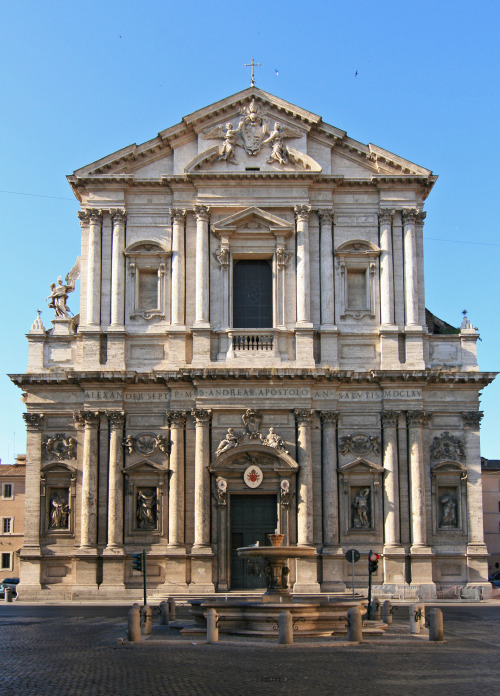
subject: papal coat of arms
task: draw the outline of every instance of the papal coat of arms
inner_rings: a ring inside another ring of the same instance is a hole
[[[260,150],[262,145],[267,143],[271,147],[271,151],[268,163],[277,162],[285,165],[288,161],[288,150],[283,140],[287,138],[297,138],[301,136],[300,130],[281,125],[278,121],[271,132],[264,118],[264,113],[256,105],[253,99],[249,106],[241,109],[241,117],[237,126],[230,122],[206,130],[202,137],[207,140],[222,140],[218,152],[218,159],[235,164],[236,147],[242,147],[249,156],[256,155]]]

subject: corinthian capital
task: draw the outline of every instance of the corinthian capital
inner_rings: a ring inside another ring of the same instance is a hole
[[[392,220],[393,211],[392,210],[384,209],[380,209],[378,215],[379,221],[379,225],[390,224]]]
[[[294,208],[295,213],[298,221],[304,222],[308,222],[309,217],[311,210],[311,206],[307,205],[296,205]]]
[[[195,420],[196,425],[204,426],[209,424],[211,419],[212,411],[209,409],[192,409],[191,414]]]
[[[79,210],[77,214],[80,221],[80,224],[83,228],[83,226],[88,224],[89,220],[89,215],[87,210]]]
[[[390,410],[386,410],[381,412],[381,422],[383,428],[392,428],[397,427],[399,419],[400,413],[399,411]]]
[[[111,218],[114,226],[115,225],[120,224],[124,224],[126,220],[126,211],[123,209],[111,209],[110,212]]]
[[[125,421],[125,413],[122,411],[113,411],[107,413],[109,424],[111,429],[118,429],[123,428]]]
[[[480,422],[485,414],[481,411],[470,411],[468,412],[463,412],[461,413],[464,425],[465,428],[478,429],[480,425]]]
[[[175,428],[180,428],[184,427],[186,420],[186,415],[187,415],[186,411],[167,411],[167,417],[170,427]]]
[[[23,419],[25,420],[27,431],[39,431],[43,428],[45,416],[43,413],[23,413]]]
[[[294,413],[297,425],[302,426],[310,426],[314,415],[315,411],[310,409],[295,409]]]
[[[424,411],[407,411],[407,423],[409,428],[421,427],[425,426],[428,422],[432,414]]]
[[[317,211],[321,226],[322,225],[331,225],[332,223],[334,213],[333,210],[325,209],[320,209]]]
[[[100,210],[94,209],[90,209],[88,210],[89,222],[91,224],[100,224],[102,220],[102,213]]]
[[[422,226],[424,225],[425,217],[426,219],[427,213],[424,211],[420,211],[417,216],[417,223]]]
[[[100,411],[81,411],[78,415],[79,420],[85,427],[92,428],[97,428],[99,424],[100,416]]]
[[[404,225],[405,224],[415,224],[419,211],[416,209],[403,209],[401,212],[402,217]]]
[[[173,222],[181,224],[183,223],[186,214],[186,210],[182,209],[178,209],[172,208],[169,211],[171,217]]]
[[[202,222],[208,222],[210,214],[210,207],[205,205],[195,205],[193,209],[196,220]]]
[[[329,411],[323,410],[319,412],[322,425],[334,425],[338,422],[340,413],[336,411]]]

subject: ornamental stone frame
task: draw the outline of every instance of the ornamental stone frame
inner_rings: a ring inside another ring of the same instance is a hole
[[[243,475],[249,465],[257,465],[263,472],[263,481],[255,495],[267,493],[276,494],[277,525],[280,532],[285,535],[283,545],[296,544],[296,533],[295,516],[288,505],[281,505],[283,481],[289,482],[288,494],[291,499],[296,493],[296,477],[300,466],[286,452],[258,444],[248,443],[222,453],[210,464],[212,500],[212,518],[216,521],[213,530],[212,544],[217,550],[217,561],[218,575],[215,581],[217,591],[225,591],[231,588],[230,561],[228,554],[228,542],[230,530],[231,502],[231,495],[251,492],[244,482]],[[222,499],[220,491],[220,479],[226,482]]]
[[[339,516],[341,521],[340,544],[354,543],[355,538],[371,538],[370,544],[383,542],[383,486],[384,467],[362,458],[358,459],[339,467],[340,491],[340,507]],[[361,496],[365,497],[367,510],[366,514],[367,523],[363,522],[360,512],[356,512],[356,499]],[[355,524],[356,514],[359,519],[359,524]]]

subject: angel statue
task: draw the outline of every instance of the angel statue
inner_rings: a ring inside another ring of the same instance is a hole
[[[300,133],[298,130],[290,128],[286,126],[281,126],[280,122],[275,122],[273,131],[266,140],[263,141],[263,144],[269,143],[271,145],[272,149],[270,156],[266,162],[270,164],[276,161],[281,164],[287,164],[289,160],[289,154],[288,149],[284,143],[284,138],[296,138],[300,137]]]
[[[241,126],[241,122],[235,130],[232,123],[228,122],[224,127],[221,125],[207,131],[204,135],[204,139],[223,139],[223,141],[219,147],[219,153],[218,160],[223,160],[234,164],[235,152],[237,141]]]
[[[46,299],[51,301],[49,301],[48,307],[54,309],[56,318],[71,318],[70,310],[66,303],[69,293],[74,292],[76,281],[80,275],[80,258],[79,256],[71,271],[66,275],[64,284],[60,275],[57,279],[57,283],[52,283],[50,287],[51,293]]]

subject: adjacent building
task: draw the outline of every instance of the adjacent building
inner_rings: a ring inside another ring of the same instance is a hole
[[[0,465],[0,581],[10,577],[19,577],[20,568],[19,555],[19,549],[23,546],[24,538],[25,492],[26,455],[17,455],[15,465]]]
[[[489,570],[490,574],[500,571],[500,460],[493,460],[482,458],[482,483],[483,495],[484,529],[485,541],[488,552]]]
[[[28,447],[26,528],[21,557],[21,595],[25,597],[136,597],[141,580],[131,563],[131,554],[147,549],[149,590],[155,594],[224,592],[259,587],[266,582],[259,567],[240,560],[236,548],[267,539],[277,529],[287,543],[314,547],[316,555],[292,564],[289,578],[296,592],[343,591],[351,582],[345,551],[356,547],[363,555],[355,570],[362,585],[370,549],[383,555],[376,581],[397,591],[407,579],[429,597],[452,585],[487,585],[487,559],[482,517],[479,393],[495,376],[478,370],[476,351],[478,334],[465,315],[458,330],[438,319],[425,307],[423,241],[424,205],[436,179],[431,171],[373,144],[362,144],[307,110],[253,87],[194,112],[142,145],[131,145],[75,171],[68,179],[81,207],[81,258],[65,279],[51,285],[52,327],[46,328],[38,315],[28,335],[29,359],[26,373],[10,376],[26,395]],[[73,318],[67,306],[80,275],[80,315]]]

